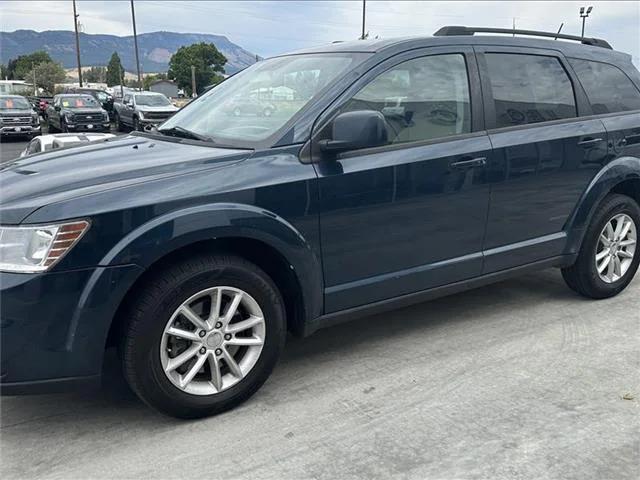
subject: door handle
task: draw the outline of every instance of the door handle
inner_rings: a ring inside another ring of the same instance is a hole
[[[578,146],[585,147],[590,147],[594,145],[603,141],[603,139],[601,138],[587,138],[583,140],[582,140],[577,143]]]
[[[474,159],[466,160],[462,160],[451,164],[451,167],[457,169],[465,169],[478,167],[482,167],[486,166],[487,161],[486,157],[479,157]]]

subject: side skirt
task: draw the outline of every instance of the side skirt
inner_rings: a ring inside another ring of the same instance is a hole
[[[382,313],[424,302],[484,286],[528,273],[554,267],[564,267],[572,265],[576,259],[577,255],[562,255],[559,256],[496,272],[430,289],[400,296],[324,315],[306,323],[303,334],[307,336],[318,330],[366,316]]]

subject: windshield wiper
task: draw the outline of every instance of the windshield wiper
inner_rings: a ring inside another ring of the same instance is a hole
[[[191,139],[213,143],[215,143],[211,138],[194,132],[179,126],[174,126],[174,127],[162,129],[157,129],[158,132],[165,135],[184,138]]]

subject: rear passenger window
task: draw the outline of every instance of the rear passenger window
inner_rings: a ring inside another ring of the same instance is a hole
[[[415,58],[397,65],[379,75],[362,89],[343,107],[341,111],[377,110],[383,114],[387,122],[390,143],[402,143],[427,140],[471,132],[471,118],[469,85],[465,58],[460,54],[445,54]]]
[[[599,62],[575,59],[569,59],[588,97],[594,114],[601,114],[635,110],[640,109],[640,93],[623,71],[612,65]]]
[[[489,53],[485,54],[495,103],[496,123],[497,128],[576,117],[577,113],[573,87],[568,75],[558,59],[554,57],[522,54]]]

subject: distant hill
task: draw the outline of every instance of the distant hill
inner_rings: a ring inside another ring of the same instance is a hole
[[[224,36],[207,34],[162,32],[138,34],[138,40],[141,68],[144,72],[167,72],[170,56],[181,47],[200,42],[212,43],[227,57],[226,73],[232,74],[256,62],[256,55],[231,42]],[[38,32],[31,30],[19,30],[12,32],[0,32],[0,62],[6,64],[10,58],[40,50],[46,51],[54,60],[62,63],[65,68],[76,67],[75,34],[71,31],[50,31]],[[120,36],[80,33],[81,59],[83,66],[106,66],[113,52],[117,52],[126,70],[131,71],[136,70],[133,36],[119,37]]]

